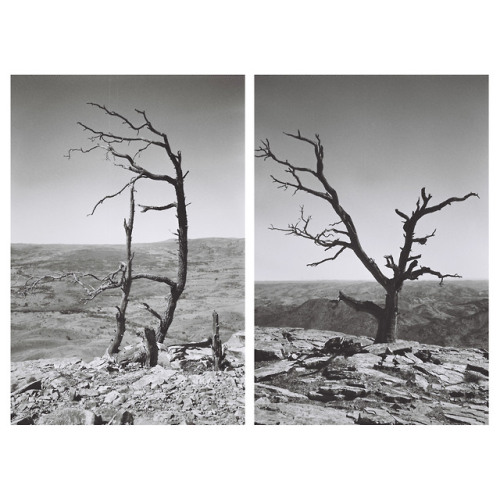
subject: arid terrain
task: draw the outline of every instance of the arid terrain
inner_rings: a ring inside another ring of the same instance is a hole
[[[128,328],[117,360],[102,357],[114,332],[115,324],[115,306],[121,295],[115,292],[102,294],[89,303],[81,302],[85,292],[79,285],[66,282],[54,282],[40,286],[34,293],[19,294],[27,276],[55,275],[70,271],[90,272],[102,277],[116,269],[123,258],[123,246],[43,245],[12,245],[11,394],[11,422],[18,425],[49,424],[67,425],[76,424],[98,425],[157,424],[243,424],[244,417],[244,240],[215,238],[190,241],[187,287],[178,304],[174,320],[165,343],[161,347],[157,366],[149,369],[138,362],[123,364],[119,359],[132,349],[142,349],[142,339],[136,335],[147,326],[155,326],[155,320],[140,304],[146,302],[159,311],[165,294],[164,285],[146,281],[134,282],[128,312]],[[176,267],[176,246],[174,240],[156,243],[135,245],[134,271],[164,274],[175,279]],[[180,343],[198,342],[212,336],[212,310],[218,311],[221,338],[225,351],[224,371],[214,371],[212,347],[179,347]]]
[[[40,286],[36,292],[26,296],[15,294],[26,280],[19,272],[36,276],[74,271],[79,272],[92,272],[102,277],[115,270],[124,258],[124,247],[120,245],[36,245],[14,244],[12,248],[12,280],[11,361],[76,356],[86,361],[103,354],[114,332],[116,307],[120,299],[120,292],[111,290],[84,304],[81,300],[85,296],[84,289],[75,284],[56,282]],[[190,240],[187,287],[178,304],[173,322],[166,340],[166,345],[205,339],[212,334],[212,311],[216,309],[219,315],[221,340],[225,341],[235,332],[244,329],[244,241],[240,239],[213,239]],[[137,342],[135,331],[142,331],[144,326],[156,326],[156,320],[141,306],[141,302],[148,302],[154,309],[161,310],[167,286],[145,280],[134,282],[127,314],[129,324],[123,345]],[[176,245],[173,240],[163,242],[133,245],[135,271],[164,274],[175,279],[177,266]]]
[[[471,347],[488,349],[488,281],[447,280],[442,287],[437,280],[406,283],[400,295],[398,325],[400,339],[413,340],[428,344],[457,347]],[[371,300],[383,305],[384,297],[382,288],[376,282],[342,281],[321,281],[319,282],[258,282],[255,288],[255,324],[259,326],[312,328],[322,330],[331,330],[352,335],[375,336],[377,322],[369,315],[356,312],[343,303],[336,302],[339,290],[359,300]]]

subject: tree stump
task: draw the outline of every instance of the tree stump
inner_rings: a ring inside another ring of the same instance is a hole
[[[147,367],[153,367],[157,365],[158,359],[158,347],[157,345],[155,332],[152,328],[145,327],[144,331],[145,343],[146,356],[145,365]]]
[[[224,354],[222,345],[219,334],[219,323],[217,311],[213,311],[213,337],[212,346],[214,362],[214,371],[221,371],[223,362]]]

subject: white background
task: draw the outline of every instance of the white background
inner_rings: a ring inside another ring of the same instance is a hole
[[[477,427],[317,427],[158,427],[62,428],[9,426],[9,239],[6,234],[10,225],[9,173],[10,125],[10,74],[246,74],[247,84],[246,132],[247,342],[252,346],[253,310],[253,74],[490,74],[490,193],[498,186],[498,45],[498,18],[493,1],[349,1],[197,1],[97,1],[75,2],[27,0],[3,7],[1,38],[2,64],[1,95],[3,179],[2,186],[2,291],[2,345],[1,444],[4,498],[144,498],[152,496],[160,498],[316,498],[321,495],[332,498],[493,498],[497,492],[498,396],[497,337],[498,263],[491,259],[491,336],[492,365],[490,426]],[[497,201],[490,206],[491,255],[495,256],[498,240],[495,226]],[[247,421],[251,423],[252,377],[247,373]],[[250,349],[248,363],[254,361]]]

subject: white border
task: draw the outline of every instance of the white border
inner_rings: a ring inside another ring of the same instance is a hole
[[[404,3],[399,1],[305,2],[258,0],[244,3],[214,0],[210,2],[101,1],[73,2],[28,0],[3,6],[4,25],[0,34],[2,51],[2,148],[4,169],[10,162],[10,74],[246,74],[248,95],[253,74],[490,74],[490,139],[491,242],[490,255],[496,256],[497,236],[494,219],[498,209],[493,190],[498,186],[498,52],[498,18],[493,1],[427,1]],[[361,498],[420,498],[489,498],[496,489],[496,462],[493,447],[498,437],[497,371],[497,260],[491,260],[491,425],[477,428],[453,427],[395,427],[391,428],[329,427],[199,427],[121,428],[18,428],[8,425],[9,304],[8,291],[4,289],[2,316],[4,345],[2,351],[2,445],[6,497],[60,498],[107,495],[144,498],[151,494],[211,498],[224,496],[313,497],[325,495]],[[247,280],[253,276],[253,238],[253,216],[247,212],[253,205],[253,127],[247,94],[246,146]],[[253,282],[246,283],[247,327],[253,324]],[[9,281],[9,243],[6,237],[2,247],[4,287]],[[3,182],[2,210],[5,228],[11,207],[7,181]],[[251,386],[251,370],[247,370],[247,385]]]

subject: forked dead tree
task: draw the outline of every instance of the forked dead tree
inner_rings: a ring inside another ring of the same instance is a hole
[[[72,153],[77,152],[87,154],[97,150],[104,150],[107,159],[113,162],[116,166],[136,174],[128,183],[115,193],[104,197],[95,205],[92,214],[105,200],[118,196],[129,186],[135,185],[139,180],[146,179],[159,182],[164,182],[173,187],[175,194],[175,201],[161,206],[140,205],[143,213],[150,210],[159,211],[175,209],[178,221],[176,235],[178,243],[178,266],[176,279],[171,278],[164,275],[145,273],[138,273],[131,276],[130,280],[145,279],[166,284],[170,290],[167,296],[165,310],[160,313],[144,302],[143,306],[159,321],[156,333],[157,341],[163,343],[173,319],[177,303],[185,288],[187,273],[188,239],[188,225],[186,203],[184,189],[184,180],[188,172],[183,173],[181,152],[174,153],[171,148],[167,134],[157,129],[148,118],[145,111],[135,110],[139,118],[139,122],[135,123],[121,114],[111,110],[105,106],[89,102],[90,106],[98,108],[109,117],[118,121],[120,125],[131,132],[130,134],[108,132],[100,129],[94,128],[80,122],[77,123],[90,135],[89,139],[93,145],[87,149],[82,148],[69,150],[67,157],[71,158]],[[166,158],[173,168],[174,175],[154,172],[144,167],[140,161],[141,154],[149,148],[157,148],[164,152]]]
[[[472,192],[462,197],[452,197],[434,205],[430,204],[431,197],[423,187],[415,207],[410,216],[396,208],[396,213],[402,218],[404,241],[398,258],[388,255],[384,256],[386,266],[392,273],[391,277],[386,276],[373,259],[366,254],[363,248],[355,225],[351,217],[341,204],[337,192],[327,180],[324,170],[324,148],[318,135],[313,139],[305,138],[298,130],[297,134],[284,134],[313,146],[315,158],[315,167],[295,166],[286,159],[280,158],[272,151],[269,140],[265,139],[256,151],[256,157],[271,160],[284,168],[291,178],[288,182],[271,175],[272,180],[281,188],[304,192],[325,201],[340,220],[335,222],[318,234],[309,231],[310,216],[305,217],[302,206],[299,221],[284,228],[271,227],[271,229],[310,240],[327,251],[335,251],[334,255],[307,265],[314,266],[337,259],[346,250],[351,250],[379,284],[384,288],[386,295],[384,307],[370,301],[360,301],[339,292],[339,299],[357,311],[369,313],[377,319],[378,325],[375,343],[395,342],[397,336],[398,298],[405,281],[418,280],[421,276],[430,275],[438,277],[442,285],[444,278],[460,278],[459,274],[445,274],[419,264],[422,255],[413,252],[413,245],[425,245],[429,239],[435,235],[435,230],[430,234],[419,237],[415,236],[416,225],[424,216],[434,213],[455,202],[461,202],[478,195]],[[320,189],[313,189],[303,180],[309,176],[319,181]]]

